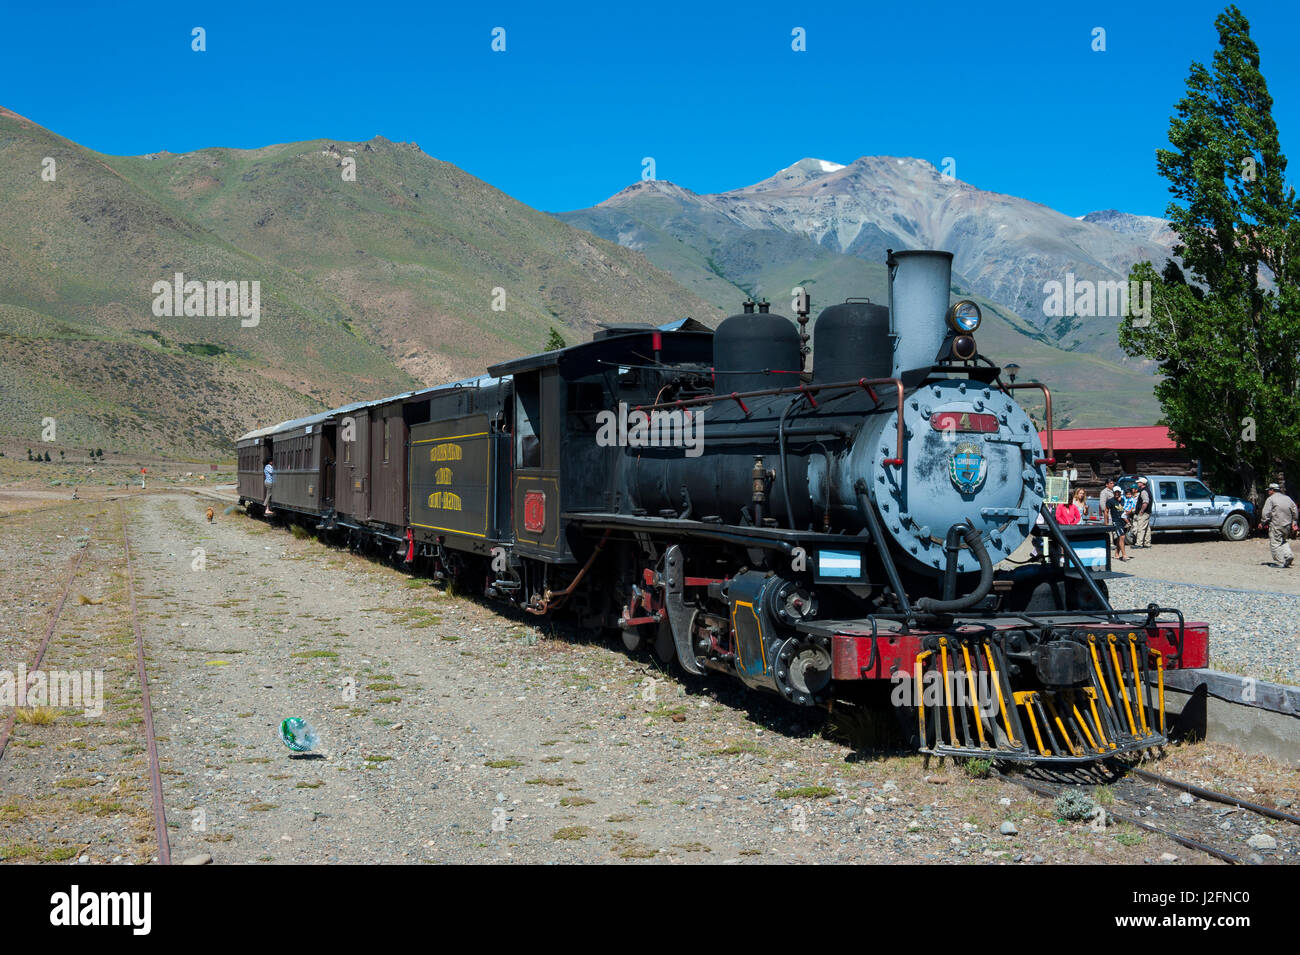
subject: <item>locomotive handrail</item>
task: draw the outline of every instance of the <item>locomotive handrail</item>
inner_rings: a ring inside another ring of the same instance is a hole
[[[1045,399],[1045,416],[1046,452],[1045,457],[1035,460],[1034,464],[1055,465],[1053,428],[1052,419],[1052,401],[1050,389],[1042,382],[1028,382],[1014,383],[1000,385],[1005,392],[1025,388],[1035,388],[1042,391]]]
[[[904,460],[904,428],[903,421],[904,387],[899,378],[863,378],[852,381],[818,384],[802,384],[798,386],[716,394],[703,397],[636,406],[633,410],[644,412],[668,409],[682,409],[722,401],[735,400],[748,416],[749,410],[741,399],[792,394],[803,394],[812,400],[811,395],[819,391],[865,389],[874,401],[880,402],[875,390],[875,386],[894,386],[897,396],[896,457],[884,459],[883,464],[902,467]],[[1050,398],[1049,394],[1049,414],[1050,418]]]

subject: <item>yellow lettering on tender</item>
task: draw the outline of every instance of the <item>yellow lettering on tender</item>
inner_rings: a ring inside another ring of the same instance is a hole
[[[458,444],[452,443],[436,444],[430,450],[430,456],[429,460],[432,462],[451,461],[458,461],[462,459],[462,447]]]
[[[438,485],[452,484],[452,469],[445,467],[437,468],[435,480]]]

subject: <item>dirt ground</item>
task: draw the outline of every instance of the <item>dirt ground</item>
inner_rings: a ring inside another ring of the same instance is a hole
[[[973,778],[965,769],[908,755],[855,750],[822,713],[795,710],[721,679],[689,680],[607,643],[507,616],[395,569],[216,507],[215,524],[204,521],[208,501],[182,493],[147,494],[123,502],[133,544],[135,583],[148,657],[170,838],[175,862],[208,854],[216,862],[932,862],[936,863],[1205,862],[1205,857],[1123,824],[1101,831],[1059,819],[1051,804],[1004,780]],[[97,499],[12,511],[0,522],[0,669],[30,659],[80,546],[87,551],[44,666],[104,668],[105,710],[99,718],[64,709],[43,726],[21,721],[0,767],[0,856],[7,861],[148,862],[155,852],[116,503]],[[1262,761],[1238,761],[1216,779],[1300,804],[1297,773]],[[290,715],[310,720],[320,734],[317,753],[295,757],[277,738],[279,722]],[[1190,767],[1224,766],[1231,751],[1197,745],[1171,751]]]

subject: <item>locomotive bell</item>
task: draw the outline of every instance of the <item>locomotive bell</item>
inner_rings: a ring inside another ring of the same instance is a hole
[[[890,332],[893,349],[891,377],[900,377],[902,373],[915,369],[928,368],[934,363],[948,332],[945,316],[948,310],[953,256],[952,252],[920,250],[895,252],[891,250],[887,262],[890,272]]]

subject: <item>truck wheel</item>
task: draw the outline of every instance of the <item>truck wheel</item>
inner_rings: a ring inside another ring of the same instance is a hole
[[[1249,535],[1249,523],[1243,514],[1231,514],[1223,524],[1221,532],[1224,538],[1230,541],[1242,541]]]

